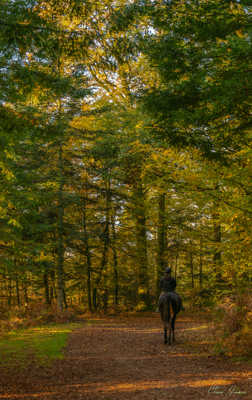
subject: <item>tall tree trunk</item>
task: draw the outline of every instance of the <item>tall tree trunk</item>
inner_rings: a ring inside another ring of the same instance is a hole
[[[63,290],[64,302],[64,306],[66,310],[68,308],[67,297],[66,298],[65,284]]]
[[[48,272],[44,272],[43,279],[44,283],[45,297],[46,304],[49,305],[51,304],[50,297],[50,292],[48,278]]]
[[[103,308],[106,313],[107,308],[108,294],[107,279],[106,275],[107,273],[106,268],[108,264],[108,257],[110,241],[110,220],[111,198],[110,179],[108,176],[106,180],[105,201],[105,223],[104,230],[102,234],[103,243],[102,260],[101,258],[100,272],[96,282],[95,290],[93,294],[94,308],[97,308],[97,293],[99,284],[103,276],[103,297],[102,295],[103,303]]]
[[[51,285],[50,288],[50,298],[51,304],[57,297],[56,283],[55,281],[56,279],[55,275],[55,271],[52,269],[49,274],[50,274]]]
[[[16,291],[17,305],[20,306],[21,304],[20,297],[19,282],[17,274],[16,276],[15,282],[16,286]]]
[[[222,238],[221,231],[220,212],[219,214],[220,206],[219,201],[215,199],[213,206],[212,221],[213,219],[213,238],[215,246],[214,248],[213,261],[213,272],[215,277],[216,285],[220,284],[222,280],[221,267],[222,262],[221,258],[221,249],[220,249]],[[216,192],[219,192],[220,188],[218,182],[215,187]]]
[[[6,285],[7,279],[5,271],[4,271],[0,274],[2,275],[1,286],[1,298],[0,296],[1,302],[1,306],[5,307],[6,290]]]
[[[88,298],[88,303],[89,311],[92,312],[92,296],[91,279],[91,255],[89,251],[88,250],[87,261],[87,280]]]
[[[97,289],[95,286],[93,289],[93,297],[92,295],[93,301],[93,306],[96,311],[97,307]]]
[[[202,237],[200,240],[200,251],[199,258],[200,256],[199,261],[199,285],[201,289],[202,287],[203,277],[202,275],[203,271],[203,267],[202,252]]]
[[[220,217],[218,212],[213,213],[213,234],[215,246],[214,250],[213,259],[213,269],[216,281],[217,284],[222,282],[222,278],[221,269],[222,259],[220,247],[222,241]]]
[[[175,279],[177,279],[178,269],[178,265],[179,255],[178,251],[177,251],[175,259]]]
[[[57,249],[57,306],[59,311],[62,312],[64,308],[64,274],[63,270],[64,266],[64,239],[63,235],[64,225],[64,214],[63,191],[64,186],[63,167],[63,153],[62,144],[60,141],[59,148],[59,158],[58,162],[59,178],[60,186],[59,184],[58,199],[58,230],[57,234],[58,238]]]
[[[133,210],[135,218],[136,224],[136,248],[137,252],[138,274],[138,296],[140,304],[148,308],[150,304],[149,293],[148,266],[147,247],[147,235],[146,224],[145,201],[145,194],[141,182],[136,182],[133,188],[134,192],[133,194],[134,210]]]
[[[10,276],[8,279],[8,306],[11,307],[12,303],[12,280]]]
[[[27,286],[27,282],[25,280],[23,283],[23,290],[24,300],[27,305],[29,302],[28,290]]]
[[[192,289],[193,289],[195,285],[194,284],[194,270],[193,259],[193,255],[192,250],[190,250],[189,257],[190,268],[191,276],[191,285]]]
[[[87,190],[85,190],[83,201],[82,214],[82,221],[84,237],[84,253],[86,258],[87,268],[87,281],[88,299],[88,303],[89,311],[92,312],[92,298],[91,277],[91,273],[92,267],[91,254],[89,244],[87,228],[87,217],[86,213],[87,199]]]
[[[118,270],[118,260],[116,247],[115,242],[116,244],[116,239],[115,220],[115,216],[113,213],[111,216],[112,237],[112,244],[111,244],[113,255],[113,259],[114,279],[114,305],[117,306],[118,304],[119,289]]]
[[[158,246],[157,251],[157,280],[156,284],[157,292],[157,297],[159,294],[159,283],[162,276],[164,272],[164,270],[166,263],[165,257],[166,243],[166,232],[165,211],[165,193],[163,193],[159,195],[158,200],[158,223],[157,242]]]

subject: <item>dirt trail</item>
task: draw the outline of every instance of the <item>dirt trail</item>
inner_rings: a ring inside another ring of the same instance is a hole
[[[134,317],[97,320],[72,333],[66,350],[65,359],[56,361],[52,368],[38,367],[32,363],[25,371],[13,371],[7,376],[5,371],[0,371],[0,399],[41,400],[120,400],[132,399],[143,400],[185,399],[208,400],[217,399],[246,400],[252,399],[252,365],[247,363],[231,363],[230,361],[208,356],[206,340],[209,336],[209,328],[205,322],[197,323],[185,317],[178,320],[176,328],[177,342],[174,346],[164,346],[159,317],[156,313],[151,316],[139,318]]]

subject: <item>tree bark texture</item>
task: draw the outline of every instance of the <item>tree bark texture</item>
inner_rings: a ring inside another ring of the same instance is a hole
[[[88,304],[88,308],[91,313],[93,309],[92,304],[92,297],[91,278],[92,262],[91,258],[91,254],[90,250],[89,243],[87,228],[87,215],[86,211],[87,203],[86,205],[87,201],[86,195],[87,197],[87,191],[85,191],[83,200],[82,215],[82,222],[84,237],[84,253],[86,257],[87,269],[87,284]]]
[[[134,208],[133,212],[135,217],[136,229],[136,249],[137,253],[138,275],[138,296],[140,303],[143,303],[147,308],[149,305],[149,291],[148,268],[147,243],[146,215],[145,204],[145,194],[141,182],[134,184],[133,203]]]
[[[158,297],[160,293],[159,284],[160,280],[164,272],[165,267],[166,263],[165,256],[165,252],[167,243],[166,236],[166,232],[165,211],[165,193],[163,193],[159,195],[158,200],[158,220],[157,241],[157,280],[156,285],[157,291],[157,295]]]
[[[62,143],[60,143],[59,148],[58,170],[59,174],[59,179],[58,202],[58,211],[57,242],[57,306],[59,311],[62,312],[64,308],[64,302],[65,304],[64,295],[64,270],[63,272],[64,264],[64,214],[63,191],[64,186],[63,167],[63,154]]]

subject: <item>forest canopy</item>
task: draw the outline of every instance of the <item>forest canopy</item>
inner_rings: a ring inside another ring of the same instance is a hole
[[[81,306],[85,311],[136,310],[155,309],[159,292],[159,282],[166,267],[170,266],[183,300],[206,308],[223,297],[252,287],[251,221],[252,211],[252,173],[251,156],[252,34],[250,1],[208,0],[95,0],[46,0],[2,0],[0,11],[0,142],[1,146],[0,161],[0,310],[40,302],[62,311],[70,306]]]

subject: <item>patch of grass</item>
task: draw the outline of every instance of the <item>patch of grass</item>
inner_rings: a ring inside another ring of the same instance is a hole
[[[240,356],[238,357],[231,357],[231,359],[232,361],[240,363],[241,362],[246,362],[250,364],[252,364],[252,357],[244,356]]]
[[[68,334],[81,325],[73,322],[72,324],[53,324],[41,327],[18,330],[10,332],[2,338],[0,340],[0,365],[9,366],[21,365],[26,363],[29,357],[35,359],[40,365],[48,364],[54,360],[63,358],[63,351],[67,342]]]
[[[186,331],[194,331],[194,330],[198,331],[203,329],[204,330],[208,329],[208,325],[203,325],[199,326],[187,328],[183,329]]]

